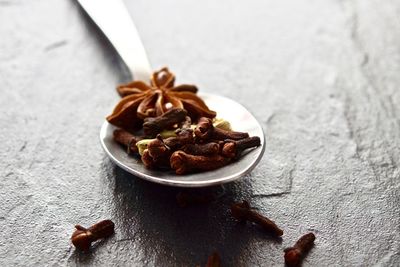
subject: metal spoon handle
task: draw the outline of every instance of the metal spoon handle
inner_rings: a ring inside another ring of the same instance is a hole
[[[148,81],[152,72],[148,58],[138,32],[122,0],[77,0],[87,13],[109,40],[117,51],[129,69],[135,80],[141,80]]]

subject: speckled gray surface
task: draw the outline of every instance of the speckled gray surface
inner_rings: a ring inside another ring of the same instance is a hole
[[[400,2],[395,0],[343,1],[337,0],[255,1],[177,1],[126,1],[143,39],[152,63],[156,68],[167,65],[177,74],[178,81],[198,84],[201,90],[228,96],[247,106],[263,124],[267,140],[266,152],[260,164],[248,178],[227,185],[219,200],[207,206],[179,208],[174,200],[178,189],[155,185],[135,178],[113,165],[101,149],[98,138],[100,126],[118,98],[114,90],[116,84],[127,79],[125,69],[110,46],[73,0],[0,0],[0,141],[2,145],[0,152],[0,266],[72,266],[79,265],[102,266],[187,266],[204,265],[208,255],[214,250],[220,251],[224,266],[283,266],[283,248],[291,245],[303,232],[314,231],[317,237],[315,246],[305,261],[304,266],[400,266],[400,191],[399,187],[400,123]],[[231,201],[246,199],[285,229],[282,241],[271,239],[256,227],[240,225],[231,219],[228,210]],[[76,252],[70,245],[69,238],[76,223],[87,225],[108,217],[116,223],[116,235],[100,243],[88,254]]]

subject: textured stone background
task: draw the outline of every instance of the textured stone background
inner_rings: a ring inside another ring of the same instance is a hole
[[[115,85],[128,79],[125,69],[111,47],[73,0],[0,0],[0,168],[0,266],[112,265],[185,266],[203,265],[213,249],[220,251],[224,266],[283,266],[283,247],[291,245],[303,232],[314,231],[317,236],[316,245],[305,261],[305,266],[400,266],[400,192],[399,187],[400,127],[400,2],[395,0],[340,0],[246,1],[178,0],[156,1],[134,0],[126,2],[141,34],[153,66],[157,68],[167,65],[177,74],[178,81],[198,84],[201,90],[228,96],[247,106],[264,125],[267,140],[266,152],[260,164],[249,177],[221,188],[208,189],[222,193],[220,199],[210,205],[183,209],[176,206],[175,195],[179,190],[142,181],[123,171],[110,162],[100,147],[98,135],[101,124],[119,98],[114,90]],[[256,227],[239,225],[231,218],[227,209],[232,201],[246,199],[285,229],[282,241],[271,239]],[[117,228],[114,237],[99,243],[89,254],[78,253],[71,246],[69,240],[75,223],[89,225],[105,217],[114,220]]]

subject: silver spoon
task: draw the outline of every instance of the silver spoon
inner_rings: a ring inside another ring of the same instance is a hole
[[[113,139],[114,126],[105,121],[101,127],[100,136],[101,143],[105,151],[112,161],[123,169],[143,179],[166,185],[184,187],[201,187],[221,184],[235,180],[251,172],[260,160],[265,150],[265,137],[261,126],[255,118],[248,110],[238,103],[228,98],[208,93],[198,93],[211,109],[216,111],[218,117],[229,121],[234,130],[239,131],[248,132],[250,136],[259,136],[261,140],[261,146],[249,151],[237,161],[217,170],[199,173],[184,175],[177,175],[172,171],[168,172],[146,169],[139,159],[131,158]],[[112,44],[127,66],[134,78],[138,80],[148,81],[152,72],[146,53],[136,28],[127,11],[122,0],[77,0],[87,13],[102,31]]]

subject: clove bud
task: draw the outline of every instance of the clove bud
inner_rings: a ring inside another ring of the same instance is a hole
[[[141,159],[146,168],[153,169],[170,169],[170,166],[169,157],[167,156],[164,157],[160,156],[154,158],[152,157],[150,152],[149,149],[145,149],[142,154]]]
[[[192,129],[180,129],[176,130],[176,137],[171,137],[164,139],[164,143],[173,151],[175,151],[182,148],[184,145],[194,143],[194,140],[193,133]]]
[[[301,262],[310,250],[314,244],[315,236],[313,233],[308,233],[300,238],[293,247],[287,248],[284,250],[285,254],[284,256],[286,265],[289,267],[294,267],[301,266]]]
[[[171,153],[169,148],[164,142],[161,136],[162,135],[157,135],[156,139],[155,139],[148,143],[147,147],[149,154],[153,159],[155,161],[159,160],[161,158],[165,158],[169,157]]]
[[[202,140],[208,140],[211,138],[214,128],[213,124],[211,119],[205,117],[201,117],[198,121],[198,123],[196,127],[194,132],[196,136],[197,137]]]
[[[71,235],[71,240],[73,244],[76,248],[84,251],[88,251],[91,245],[91,243],[97,240],[111,236],[114,232],[114,223],[110,220],[104,220],[99,222],[88,228],[84,228],[83,226],[79,225],[75,225],[76,231]]]
[[[224,166],[229,163],[230,159],[223,157],[219,155],[209,156],[203,156],[189,155],[183,151],[179,150],[174,152],[171,156],[170,160],[170,164],[171,168],[175,170],[176,174],[180,175],[197,171],[207,171],[216,169]]]
[[[243,203],[236,203],[231,206],[231,210],[232,216],[238,220],[243,222],[248,221],[258,224],[260,226],[266,231],[271,234],[275,236],[282,236],[283,234],[283,230],[282,230],[272,221],[266,217],[260,214],[254,210],[252,210],[248,202],[246,201],[241,202]]]
[[[241,154],[244,150],[255,147],[259,146],[261,144],[260,139],[260,138],[256,136],[254,137],[250,137],[235,141],[236,140],[226,140],[225,143],[222,148],[222,155],[226,157],[231,158],[238,159]]]
[[[114,140],[118,143],[126,147],[127,147],[127,152],[128,154],[137,153],[138,151],[136,144],[138,141],[142,140],[142,137],[135,136],[128,132],[124,130],[120,129],[116,129],[113,133]]]
[[[145,166],[147,168],[151,169],[156,167],[157,166],[155,161],[154,160],[150,155],[148,149],[145,149],[142,154],[141,156],[141,160]]]
[[[144,132],[147,137],[153,137],[165,129],[169,128],[180,122],[184,121],[187,115],[187,111],[183,109],[179,108],[172,108],[165,113],[160,116],[154,118],[150,117],[145,119],[145,121],[143,125]]]
[[[249,137],[249,133],[230,131],[219,128],[214,127],[211,119],[204,117],[203,117],[199,119],[197,127],[196,127],[194,132],[197,138],[204,141],[212,139],[213,140],[226,140],[224,139],[238,140]]]
[[[220,147],[218,143],[212,142],[208,143],[202,144],[188,144],[183,147],[183,151],[188,154],[195,155],[213,155],[218,154],[219,150]]]
[[[223,140],[227,139],[238,140],[249,137],[249,134],[245,132],[240,132],[230,131],[224,130],[220,128],[214,128],[213,134],[212,135],[212,139],[217,140]]]

